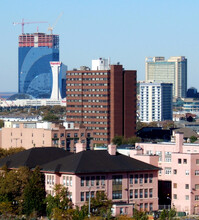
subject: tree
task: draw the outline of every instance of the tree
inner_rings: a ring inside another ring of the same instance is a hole
[[[69,210],[73,208],[73,205],[69,198],[69,193],[67,188],[60,184],[56,184],[54,188],[55,196],[48,195],[45,201],[46,203],[46,208],[47,216],[51,218],[58,219],[58,216],[63,216],[68,217],[69,215]]]
[[[107,198],[107,196],[104,191],[99,191],[95,194],[97,195],[93,198],[91,198],[90,205],[91,214],[94,216],[102,216],[107,218],[108,220],[111,216],[112,201]],[[88,211],[88,201],[85,206],[84,205],[83,210]]]
[[[195,136],[191,136],[190,138],[190,142],[193,143],[197,140],[197,137]]]
[[[46,121],[52,122],[60,120],[59,119],[59,117],[52,113],[48,112],[45,116],[44,114],[43,120]]]
[[[0,128],[4,127],[4,121],[2,120],[0,120]]]
[[[112,143],[118,146],[122,145],[123,144],[135,145],[133,144],[137,143],[141,142],[141,138],[134,136],[133,136],[129,138],[125,138],[122,136],[116,136],[112,139]]]
[[[119,146],[123,144],[124,138],[123,136],[116,136],[112,139],[112,143],[115,145]]]
[[[45,211],[45,207],[44,203],[46,196],[44,183],[45,183],[43,175],[40,172],[40,168],[38,167],[36,167],[34,171],[30,174],[29,180],[24,189],[23,196],[23,213],[27,215],[25,216],[28,216],[33,212],[35,211],[38,215],[39,216],[43,215]]]
[[[147,216],[146,212],[140,211],[136,209],[134,209],[133,212],[133,219],[136,220],[148,220],[148,216]]]

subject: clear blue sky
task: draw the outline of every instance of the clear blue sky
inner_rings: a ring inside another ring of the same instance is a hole
[[[33,0],[0,0],[0,26],[1,30],[0,39],[0,92],[18,91],[18,35],[21,34],[21,25],[13,26],[12,22],[20,22],[23,17],[25,21],[46,21],[50,24],[54,23],[61,12],[64,12],[53,32],[60,35],[60,60],[71,69],[82,65],[91,66],[91,60],[101,57],[107,58],[110,57],[112,63],[120,62],[127,69],[133,69],[137,70],[137,76],[138,80],[144,80],[145,76],[145,57],[150,56],[165,56],[167,60],[171,56],[186,56],[188,60],[188,87],[193,86],[199,89],[199,67],[199,1],[197,0],[93,0]],[[25,33],[31,33],[36,32],[38,25],[40,32],[47,32],[48,24],[30,24],[25,26]]]

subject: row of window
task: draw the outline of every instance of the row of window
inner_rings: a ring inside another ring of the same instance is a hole
[[[150,175],[146,174],[142,175],[144,174],[137,175],[139,174],[134,174],[136,175],[130,175],[130,184],[138,184],[139,181],[140,184],[147,183],[152,183],[153,181],[153,174],[148,174]]]
[[[83,116],[79,115],[81,116],[73,115],[68,115],[65,117],[73,119],[78,118],[76,119],[80,118],[78,119],[87,118],[96,118],[96,116]],[[74,121],[74,123],[80,123],[78,121]],[[107,111],[104,111],[103,111],[105,115],[105,112],[106,112],[107,115]],[[101,111],[100,111],[101,114],[103,112]]]
[[[86,73],[87,72],[80,73],[82,72],[77,73],[79,72],[73,72],[75,73],[71,72],[73,73],[67,72],[68,77],[70,75],[109,75],[109,72],[88,72]]]
[[[65,176],[65,174],[62,178],[63,182],[63,185],[66,186],[72,186],[72,176]]]
[[[74,92],[74,91],[78,92],[76,91],[83,92],[81,91],[87,92],[85,91],[92,92],[100,92],[98,91],[105,92],[110,91],[110,89],[66,89],[67,92],[71,92],[69,91]]]
[[[109,84],[105,83],[67,83],[66,87],[67,86],[109,86]],[[97,78],[94,80],[99,80],[99,78]]]
[[[67,97],[107,97],[110,95],[106,94],[67,94]]]
[[[100,81],[98,80],[102,81],[106,81],[110,79],[108,78],[81,78],[77,77],[79,78],[68,78],[65,80],[70,81],[83,81],[81,80],[86,81],[97,81],[95,80]]]
[[[129,192],[129,198],[131,199],[135,198],[133,199],[142,198],[153,198],[153,189],[138,189],[140,190],[136,189],[131,189]]]
[[[172,169],[171,167],[165,167],[165,174],[170,175],[171,175]],[[189,170],[185,170],[185,175],[189,175],[190,173],[190,171]],[[198,176],[199,176],[199,170],[195,170],[195,175]],[[177,169],[173,169],[173,174],[177,175],[175,174],[177,174]],[[161,174],[161,171],[158,173]]]
[[[89,177],[91,176],[87,176],[85,177],[81,177],[81,179],[80,183],[81,187],[88,186],[104,186],[105,184],[105,176],[93,176]]]
[[[110,101],[106,99],[105,100],[103,99],[104,100],[94,99],[85,100],[79,99],[81,100],[75,99],[69,99],[68,98],[67,103],[72,102],[102,102],[106,103]],[[84,106],[85,108],[85,105]]]

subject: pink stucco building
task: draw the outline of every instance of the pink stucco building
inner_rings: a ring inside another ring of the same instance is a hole
[[[159,201],[161,205],[168,204],[168,202],[179,211],[185,212],[191,214],[199,214],[199,144],[183,143],[183,133],[175,133],[175,143],[170,142],[160,143],[137,143],[136,146],[140,153],[134,156],[139,159],[144,158],[144,155],[158,155],[158,165],[161,169],[158,174],[159,186]]]
[[[49,163],[42,166],[42,171],[45,175],[45,183],[47,194],[55,195],[53,189],[55,184],[62,184],[68,188],[73,205],[81,207],[89,198],[89,191],[91,197],[94,197],[97,191],[104,191],[113,202],[113,215],[124,214],[132,216],[134,207],[135,207],[141,210],[151,211],[158,210],[158,167],[148,164],[130,157],[131,156],[125,156],[116,152],[116,146],[112,145],[108,145],[108,150],[89,151],[85,151],[85,145],[80,143],[76,145],[77,152],[76,153]]]

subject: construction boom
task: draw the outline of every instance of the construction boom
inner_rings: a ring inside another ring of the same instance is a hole
[[[21,24],[22,26],[22,34],[24,34],[24,26],[25,24],[29,24],[42,23],[49,23],[45,21],[36,21],[28,22],[24,22],[24,19],[22,19],[22,22],[13,22],[13,25]]]

